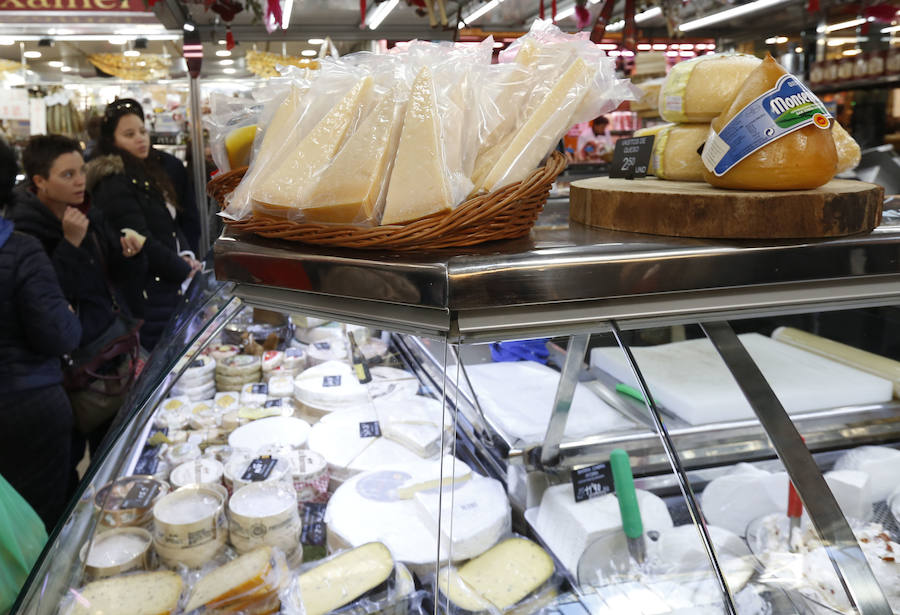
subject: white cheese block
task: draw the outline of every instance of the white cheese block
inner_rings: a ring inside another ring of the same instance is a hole
[[[159,571],[116,577],[93,582],[85,586],[78,594],[78,598],[74,603],[72,615],[106,615],[112,613],[119,615],[168,615],[176,611],[181,594],[183,585],[181,576],[175,572]]]
[[[724,528],[740,536],[744,535],[750,522],[765,515],[777,512],[787,514],[788,488],[789,479],[785,472],[770,473],[746,464],[737,464],[733,472],[715,479],[708,484],[701,495],[701,506],[708,523]]]
[[[298,580],[302,602],[306,615],[324,615],[351,603],[368,592],[385,584],[391,577],[394,571],[394,562],[389,549],[379,542],[372,542],[335,556],[300,574]]]
[[[304,220],[339,223],[361,222],[372,218],[393,159],[402,122],[403,106],[396,104],[392,95],[386,95],[375,108],[362,122],[358,130],[352,135],[323,174],[316,187],[302,206]]]
[[[260,357],[251,355],[238,355],[221,360],[217,363],[215,371],[216,375],[233,377],[246,375],[260,371],[261,367]]]
[[[875,501],[872,494],[871,476],[864,471],[844,470],[835,470],[825,474],[824,477],[843,513],[848,518],[863,521],[869,521],[873,515],[873,508]]]
[[[294,389],[293,378],[287,375],[283,376],[276,376],[269,379],[268,384],[268,393],[271,398],[287,398],[293,396]]]
[[[594,71],[579,57],[568,69],[509,142],[480,187],[489,192],[498,188],[524,179],[548,153],[566,130],[571,126],[573,114],[588,92]]]
[[[250,593],[254,590],[264,588],[267,578],[271,577],[274,564],[272,547],[262,547],[237,558],[207,573],[194,585],[184,610],[188,613],[205,605],[213,605],[238,595]]]
[[[622,524],[617,498],[613,493],[575,503],[573,484],[567,483],[547,488],[542,498],[535,526],[536,530],[544,542],[573,574],[577,574],[579,560],[587,547],[599,538],[614,532],[621,532]],[[674,526],[665,502],[650,492],[638,489],[637,496],[645,533],[651,531],[661,531]]]
[[[267,372],[283,364],[285,356],[283,351],[273,350],[264,352],[261,358],[261,366],[263,372]]]
[[[381,224],[400,224],[432,214],[449,210],[453,205],[443,143],[440,137],[440,118],[437,106],[434,85],[430,70],[426,67],[421,69],[412,85],[394,165],[390,178]]]
[[[281,210],[296,208],[306,201],[321,175],[340,147],[357,119],[360,109],[364,108],[373,84],[373,77],[367,76],[356,83],[300,142],[279,161],[274,164],[272,170],[261,177],[254,185],[251,197],[262,211],[277,214]]]
[[[343,409],[328,414],[311,428],[308,444],[309,449],[321,455],[328,463],[331,471],[336,480],[344,481],[355,473],[351,468],[353,461],[377,439],[360,437],[359,423],[375,421],[377,417],[372,407],[365,407]]]
[[[331,338],[319,342],[315,342],[308,347],[307,351],[308,363],[313,366],[332,361],[342,361],[348,358],[349,354],[347,349],[347,345],[342,338]]]
[[[450,431],[453,425],[449,409],[445,412],[442,402],[431,398],[416,395],[409,397],[383,397],[373,400],[383,436],[402,444],[421,457],[431,457],[440,452],[443,432],[446,442],[450,441]]]
[[[188,413],[193,402],[187,396],[174,396],[167,399],[159,405],[159,409],[165,411],[171,412]]]
[[[657,542],[648,541],[648,554],[653,562],[654,571],[661,577],[680,575],[675,578],[693,581],[708,578],[709,582],[713,583],[711,564],[705,550],[697,529],[693,524],[689,524],[661,531]],[[731,591],[735,593],[741,590],[755,571],[755,559],[743,539],[728,530],[712,525],[706,526]]]
[[[268,372],[265,372],[264,377],[267,382],[271,384],[271,381],[276,378],[286,377],[291,381],[292,395],[293,393],[293,380],[301,373],[304,368],[299,367],[295,369],[286,369],[284,365],[282,365]]]
[[[193,429],[201,430],[202,429],[208,429],[216,427],[219,422],[222,411],[216,407],[213,399],[209,399],[204,401],[196,402],[191,406],[189,423]]]
[[[300,370],[306,367],[307,358],[305,349],[299,348],[292,348],[285,349],[284,354],[284,358],[280,369],[293,371],[296,370]]]
[[[460,484],[416,493],[414,497],[424,522],[432,530],[435,541],[439,539],[449,545],[449,560],[454,561],[466,560],[479,555],[494,545],[498,540],[511,531],[511,519],[508,498],[502,483],[494,479],[476,476]]]
[[[164,454],[165,460],[173,467],[192,460],[200,458],[202,453],[198,445],[191,443],[182,443],[168,446]]]
[[[880,446],[863,446],[846,452],[835,462],[834,470],[854,470],[867,473],[870,478],[871,500],[875,502],[886,500],[892,492],[900,487],[900,451],[892,448]]]
[[[328,503],[325,518],[330,543],[339,542],[353,547],[376,541],[384,543],[390,550],[395,560],[405,563],[416,572],[426,572],[433,569],[438,547],[431,529],[421,519],[415,499],[399,499],[396,494],[397,488],[411,481],[422,481],[437,477],[435,464],[421,461],[406,463],[402,462],[357,475],[338,487]],[[441,545],[439,560],[447,561],[447,545]]]
[[[489,421],[508,437],[526,442],[542,442],[547,430],[560,377],[560,373],[545,365],[530,361],[490,363],[466,366],[468,375],[483,410]],[[577,438],[631,428],[634,424],[604,402],[580,382],[576,387],[565,431],[565,438]]]
[[[257,420],[236,429],[229,435],[229,445],[235,448],[243,448],[255,451],[264,445],[277,444],[300,447],[306,444],[310,428],[309,424],[298,418],[281,416]]]
[[[655,400],[668,410],[690,424],[695,424],[755,418],[753,410],[710,341],[702,338],[659,345],[633,348],[633,352]],[[788,413],[798,413],[828,408],[888,401],[893,396],[892,384],[888,381],[755,333],[739,335],[740,339]],[[626,384],[637,386],[631,369],[619,347],[604,347],[591,350],[591,365],[605,371]]]
[[[240,401],[242,405],[255,405],[260,406],[265,403],[269,396],[268,386],[266,383],[259,382],[255,383],[250,383],[246,384],[242,387]]]
[[[334,322],[326,322],[308,327],[302,327],[298,326],[294,331],[294,339],[305,344],[311,344],[317,342],[338,339],[343,339],[343,330],[340,323]]]
[[[443,458],[434,462],[434,469],[430,472],[424,472],[430,476],[423,480],[419,478],[414,478],[395,489],[397,497],[403,499],[409,499],[422,492],[427,492],[435,490],[439,487],[446,488],[461,486],[474,476],[469,466],[463,462],[449,455],[445,455]],[[442,478],[438,479],[439,474]]]
[[[361,384],[354,374],[352,367],[348,364],[337,361],[328,361],[304,371],[294,379],[294,395],[297,400],[304,404],[326,412],[361,404],[368,401],[368,395],[365,386]]]
[[[410,397],[416,395],[420,387],[420,383],[413,373],[395,368],[383,366],[373,366],[369,368],[373,380],[368,384],[369,394],[373,399],[384,396],[395,395],[402,397]]]
[[[422,462],[424,458],[403,445],[383,437],[375,439],[371,446],[365,448],[350,464],[347,468],[352,472],[361,472],[387,465],[408,463],[417,464]],[[428,457],[428,459],[435,459],[438,454]]]

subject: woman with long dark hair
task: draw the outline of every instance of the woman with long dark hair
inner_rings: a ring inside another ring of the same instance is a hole
[[[147,238],[143,248],[148,262],[148,273],[144,279],[132,281],[137,286],[125,294],[135,298],[132,312],[145,321],[141,334],[141,344],[151,351],[159,340],[168,321],[182,301],[182,287],[200,268],[177,222],[180,206],[171,181],[156,158],[151,156],[150,140],[144,122],[142,107],[133,99],[120,99],[108,105],[105,112],[98,147],[99,156],[88,164],[87,186],[94,205],[102,210],[111,226],[119,231],[130,228]]]

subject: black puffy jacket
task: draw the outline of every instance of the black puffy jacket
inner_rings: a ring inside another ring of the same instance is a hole
[[[56,271],[63,293],[78,315],[82,325],[81,347],[88,344],[107,330],[115,317],[115,308],[120,307],[125,313],[129,313],[128,306],[140,300],[140,296],[127,297],[121,289],[134,291],[135,287],[130,281],[146,279],[147,258],[143,251],[130,259],[123,256],[118,235],[106,222],[102,212],[95,208],[90,208],[87,213],[90,223],[87,233],[80,246],[76,247],[64,238],[61,221],[38,198],[28,187],[23,185],[14,190],[7,216],[14,222],[16,230],[33,236],[40,240]],[[114,294],[110,295],[110,285]]]
[[[124,228],[131,228],[147,238],[142,251],[147,257],[147,273],[143,279],[135,279],[126,292],[126,296],[139,298],[131,305],[132,313],[145,321],[141,331],[141,342],[144,347],[151,350],[159,340],[170,318],[183,301],[181,287],[190,272],[190,266],[179,255],[179,250],[189,250],[189,245],[166,207],[164,197],[152,184],[148,178],[127,172],[120,156],[111,155],[94,158],[88,165],[87,189],[91,196],[91,202],[103,212],[110,226],[118,232]]]
[[[0,395],[59,384],[62,380],[60,356],[78,347],[82,329],[78,319],[69,308],[60,288],[54,269],[38,239],[13,231],[13,222],[0,217]]]
[[[172,183],[179,201],[180,211],[177,217],[177,221],[189,244],[191,250],[198,254],[201,233],[199,213],[197,209],[192,180],[183,162],[175,156],[164,151],[153,149]]]

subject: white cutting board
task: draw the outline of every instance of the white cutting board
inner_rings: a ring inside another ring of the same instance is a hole
[[[665,408],[685,421],[693,425],[751,418],[755,415],[736,382],[709,340],[703,338],[649,347],[632,347],[632,351],[654,399]],[[893,395],[890,381],[869,374],[755,333],[738,336],[789,414],[822,409],[889,401]],[[591,365],[632,386],[638,386],[621,348],[616,347],[594,348],[591,353]]]
[[[544,441],[560,378],[560,374],[551,368],[537,362],[519,361],[467,365],[466,370],[485,415],[506,435],[531,443]],[[577,384],[564,436],[571,439],[636,427],[634,423],[609,406],[582,384]]]

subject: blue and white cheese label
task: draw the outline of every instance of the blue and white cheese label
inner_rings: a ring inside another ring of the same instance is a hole
[[[814,125],[823,130],[829,129],[831,125],[831,116],[821,101],[793,75],[785,75],[778,80],[775,87],[755,99],[734,116],[718,134],[712,129],[703,150],[702,159],[707,169],[717,176],[722,176],[749,155],[779,138],[809,125]]]

